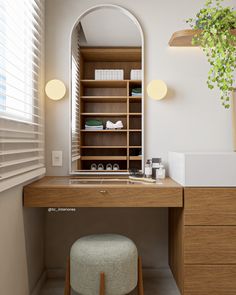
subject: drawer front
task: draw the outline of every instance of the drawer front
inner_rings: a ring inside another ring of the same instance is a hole
[[[148,185],[144,188],[138,188],[134,187],[130,188],[118,187],[109,188],[103,187],[87,187],[79,188],[75,187],[59,189],[57,188],[35,188],[29,187],[24,189],[24,206],[29,207],[103,207],[182,207],[183,203],[182,188],[168,188],[168,189],[148,187]]]
[[[236,188],[185,188],[184,191],[185,214],[184,221],[185,225],[236,225]]]
[[[185,276],[184,291],[184,295],[236,295],[236,266],[234,265],[225,266],[223,265],[216,266],[202,265],[185,265]]]
[[[184,262],[187,264],[236,264],[236,226],[185,226],[185,234],[184,257]]]

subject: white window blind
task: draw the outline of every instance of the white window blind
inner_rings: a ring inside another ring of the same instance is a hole
[[[6,183],[17,184],[22,180],[23,181],[44,173],[44,126],[42,93],[43,79],[44,41],[44,1],[36,0],[0,0],[0,191],[6,187]]]
[[[71,72],[71,82],[71,99],[72,97],[71,113],[72,131],[71,148],[72,162],[73,162],[77,161],[80,157],[80,126],[79,105],[80,89],[79,85],[80,77],[80,64],[79,60],[80,52],[80,48],[78,42],[78,31],[74,30],[72,34],[72,49]]]

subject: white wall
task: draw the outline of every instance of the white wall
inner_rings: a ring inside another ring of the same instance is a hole
[[[184,0],[175,1],[171,0],[120,0],[112,1],[108,3],[122,5],[132,12],[138,19],[143,27],[145,38],[145,75],[146,83],[152,79],[159,78],[166,80],[170,90],[168,98],[160,102],[154,101],[146,97],[145,110],[145,137],[146,157],[161,156],[166,159],[168,151],[182,150],[187,151],[230,151],[232,148],[230,111],[226,111],[220,104],[218,91],[209,91],[205,82],[209,68],[206,59],[199,48],[168,48],[168,42],[173,32],[187,27],[184,20],[194,15],[205,0],[194,1]],[[69,86],[69,38],[73,25],[83,11],[97,4],[105,3],[100,0],[46,0],[46,80],[56,77],[61,79]],[[68,155],[69,151],[69,99],[68,95],[61,101],[57,102],[46,100],[46,118],[47,170],[49,175],[68,175],[69,163]],[[51,168],[51,153],[52,149],[62,149],[64,155],[62,168]],[[236,0],[228,0],[227,3],[236,6]]]
[[[0,193],[0,199],[0,294],[11,295],[27,295],[31,294],[44,270],[44,209],[29,209],[23,208],[22,199],[22,185],[21,185]]]
[[[231,124],[230,111],[226,111],[220,104],[218,91],[209,91],[205,82],[207,77],[208,67],[206,59],[198,48],[168,48],[168,42],[173,32],[187,27],[184,20],[194,15],[201,6],[205,0],[194,1],[184,0],[175,1],[171,0],[109,0],[108,3],[120,5],[131,11],[139,20],[144,32],[145,40],[145,77],[146,83],[155,78],[165,80],[169,88],[169,93],[167,98],[161,102],[157,102],[145,97],[145,139],[146,157],[162,156],[166,160],[168,151],[232,151]],[[46,265],[51,268],[62,266],[69,249],[69,245],[79,236],[93,231],[113,231],[126,233],[135,239],[145,257],[144,266],[149,267],[159,267],[167,264],[167,209],[158,209],[150,213],[147,209],[139,210],[137,215],[125,210],[114,216],[110,216],[109,212],[98,209],[84,210],[71,214],[47,214],[46,237]],[[69,85],[70,34],[74,24],[80,15],[87,9],[97,4],[105,3],[101,0],[46,0],[46,79],[59,78]],[[69,169],[69,99],[68,95],[62,100],[57,102],[46,100],[46,125],[47,171],[48,175],[68,175]],[[54,149],[63,151],[63,168],[51,167],[51,153]],[[144,244],[141,243],[142,239],[140,228],[142,218],[150,231],[143,237]],[[104,213],[104,220],[100,222],[100,226],[96,226],[101,213]],[[229,4],[236,5],[236,0],[229,0]],[[132,231],[125,228],[132,222]]]

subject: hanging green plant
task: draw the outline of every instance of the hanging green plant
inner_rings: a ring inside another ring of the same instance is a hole
[[[207,0],[205,3],[204,8],[200,9],[195,18],[191,18],[186,21],[194,30],[198,30],[192,41],[193,45],[201,46],[208,59],[211,67],[208,74],[207,86],[212,90],[216,85],[220,90],[222,105],[226,108],[230,108],[230,101],[234,80],[234,73],[236,69],[236,36],[233,35],[231,30],[236,28],[236,12],[230,7],[223,7],[221,3],[225,0]]]

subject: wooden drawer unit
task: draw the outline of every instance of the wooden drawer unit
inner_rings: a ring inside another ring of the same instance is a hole
[[[185,226],[184,251],[184,263],[187,264],[236,264],[236,226]]]
[[[219,265],[215,266],[209,265],[186,265],[185,268],[184,291],[184,295],[236,295],[236,265]]]
[[[173,208],[169,209],[169,240],[170,244],[169,251],[169,263],[172,271],[182,295],[236,295],[236,188],[184,188],[184,208]]]
[[[185,188],[184,191],[185,208],[184,215],[184,221],[185,225],[236,225],[236,188]]]

